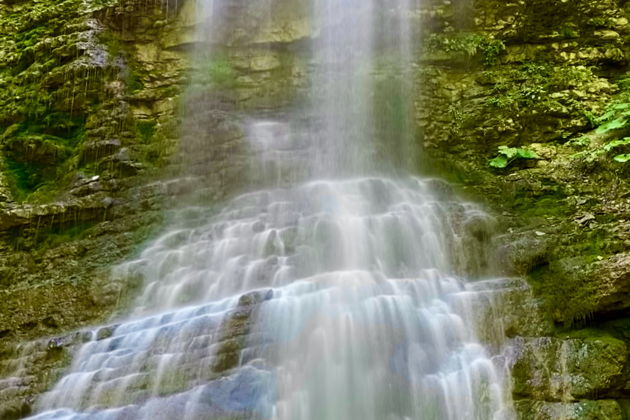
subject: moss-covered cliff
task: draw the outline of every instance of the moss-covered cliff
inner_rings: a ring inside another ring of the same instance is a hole
[[[529,419],[608,419],[627,418],[627,310],[629,306],[630,264],[630,211],[627,154],[630,150],[627,110],[630,26],[627,5],[624,1],[524,1],[511,3],[480,1],[437,3],[428,15],[432,33],[427,33],[418,79],[422,84],[417,113],[427,166],[462,186],[462,191],[485,202],[501,214],[506,233],[497,239],[496,264],[508,275],[526,276],[532,289],[533,297],[507,298],[507,311],[518,319],[508,323],[507,333],[514,338],[514,395],[521,417]],[[531,310],[538,311],[536,327],[532,328]]]
[[[65,359],[63,348],[73,340],[43,341],[25,346],[34,350],[27,359],[19,359],[27,340],[66,332],[109,316],[125,296],[125,287],[107,280],[111,265],[125,258],[160,222],[161,192],[169,186],[150,182],[157,168],[163,167],[174,149],[177,121],[175,112],[185,66],[185,56],[166,40],[175,31],[180,32],[185,23],[174,19],[176,11],[145,2],[119,1],[11,1],[0,4],[0,269],[2,300],[0,307],[0,370],[9,374],[21,366],[20,379],[0,380],[0,418],[13,418],[27,413],[35,395],[54,379],[53,369],[62,366]]]

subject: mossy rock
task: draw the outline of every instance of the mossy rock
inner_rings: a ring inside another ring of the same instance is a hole
[[[624,419],[621,408],[617,401],[613,400],[601,400],[573,402],[566,403],[529,400],[516,400],[515,405],[519,420],[556,420],[560,419],[565,420],[620,420]]]
[[[531,281],[536,291],[547,299],[551,313],[556,321],[569,324],[575,321],[594,316],[608,316],[615,313],[620,313],[630,307],[630,258],[626,252],[605,258],[600,256],[588,255],[558,259],[536,269],[531,274]]]
[[[624,342],[611,336],[601,334],[584,338],[568,338],[564,339],[551,337],[525,338],[514,339],[514,363],[512,371],[514,383],[514,395],[549,401],[574,401],[579,399],[609,395],[622,386],[624,369],[628,359],[628,349]]]

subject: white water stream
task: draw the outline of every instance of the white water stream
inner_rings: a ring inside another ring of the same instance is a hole
[[[478,253],[466,248],[466,224],[487,218],[477,206],[435,192],[435,182],[406,176],[411,135],[410,108],[412,83],[401,71],[411,65],[413,49],[412,17],[419,5],[410,0],[313,0],[313,18],[317,33],[313,46],[315,66],[307,132],[296,121],[252,120],[248,132],[251,143],[262,159],[272,159],[279,166],[304,162],[310,175],[289,184],[268,180],[268,187],[229,199],[219,212],[203,208],[181,208],[179,222],[147,247],[138,259],[116,268],[114,276],[142,275],[146,285],[128,319],[110,330],[95,329],[94,338],[78,351],[67,374],[38,402],[36,419],[389,420],[500,420],[513,418],[505,362],[479,342],[476,308],[483,294],[461,277],[466,261]],[[379,58],[387,55],[393,89],[377,96]],[[202,10],[209,16],[230,2],[206,0]]]

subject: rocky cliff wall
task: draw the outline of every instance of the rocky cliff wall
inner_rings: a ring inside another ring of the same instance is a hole
[[[168,39],[185,28],[186,22],[175,19],[177,10],[159,2],[105,1],[69,1],[9,1],[0,5],[0,188],[0,277],[2,300],[0,307],[0,370],[6,378],[0,382],[0,418],[13,418],[28,414],[34,395],[46,388],[55,378],[54,371],[67,363],[66,347],[82,338],[46,339],[28,344],[34,338],[55,336],[108,317],[124,300],[132,285],[109,280],[109,267],[128,256],[160,223],[163,192],[176,189],[175,185],[156,182],[156,172],[167,164],[175,148],[177,99],[185,73],[185,53],[169,44]]]
[[[629,168],[625,155],[630,151],[626,106],[630,32],[628,3],[624,1],[567,1],[563,0],[503,2],[476,0],[464,2],[436,2],[426,17],[432,32],[425,34],[425,47],[418,73],[421,89],[418,97],[417,118],[426,165],[461,186],[461,191],[487,203],[501,217],[506,233],[496,240],[496,267],[507,275],[527,277],[530,288],[511,292],[506,301],[506,331],[514,343],[514,397],[522,419],[628,419],[628,288],[630,284],[630,187],[628,182]]]

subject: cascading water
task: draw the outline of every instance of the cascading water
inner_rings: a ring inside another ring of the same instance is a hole
[[[410,136],[410,77],[401,72],[412,65],[412,19],[419,6],[411,0],[314,0],[313,87],[309,108],[282,120],[251,120],[247,132],[258,161],[249,170],[266,187],[230,199],[219,212],[199,207],[180,209],[180,222],[151,244],[138,259],[116,268],[114,276],[142,275],[146,285],[130,318],[113,327],[95,329],[94,338],[79,350],[68,373],[39,402],[37,419],[215,419],[321,420],[512,419],[505,365],[478,341],[475,308],[482,294],[461,278],[469,250],[466,245],[466,224],[486,217],[477,207],[435,190],[435,181],[403,177]],[[210,23],[222,18],[236,2],[207,0],[201,3]],[[276,170],[295,173],[288,184],[267,170],[269,161]],[[210,24],[212,37],[220,37],[221,26]]]

